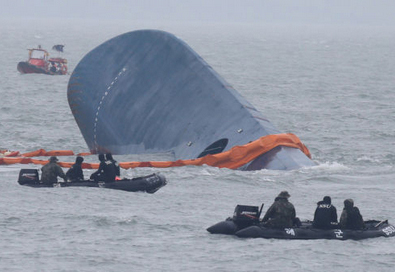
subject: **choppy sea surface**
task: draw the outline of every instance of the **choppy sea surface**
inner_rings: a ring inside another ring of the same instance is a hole
[[[264,212],[281,190],[288,190],[299,219],[312,219],[316,202],[329,194],[340,215],[344,199],[352,198],[365,219],[387,220],[395,224],[394,194],[395,184],[395,87],[395,29],[385,27],[305,25],[210,25],[143,23],[70,22],[60,23],[45,21],[26,22],[2,21],[0,32],[0,148],[26,152],[42,148],[46,150],[70,149],[76,153],[89,151],[68,106],[66,91],[69,76],[23,75],[16,70],[17,63],[27,59],[27,49],[39,45],[50,50],[52,56],[58,55],[50,48],[55,44],[65,44],[64,57],[68,59],[70,73],[85,54],[108,39],[126,32],[145,28],[165,30],[174,34],[186,42],[281,131],[295,133],[310,150],[318,166],[291,171],[264,170],[247,172],[207,167],[186,167],[162,169],[142,168],[122,171],[122,176],[130,177],[159,172],[166,176],[169,183],[154,194],[134,193],[94,188],[61,188],[35,189],[21,186],[16,182],[20,168],[40,168],[36,165],[0,165],[0,271],[332,271],[392,271],[395,264],[394,238],[379,238],[360,241],[244,239],[223,235],[210,235],[206,228],[231,216],[236,204],[257,205],[265,202]],[[160,159],[147,156],[114,156],[118,161]],[[75,157],[61,157],[62,161],[74,161]],[[86,161],[96,161],[96,157],[87,157]],[[85,170],[85,176],[90,175],[91,170]]]

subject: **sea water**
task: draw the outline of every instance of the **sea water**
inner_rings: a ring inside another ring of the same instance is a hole
[[[203,166],[192,166],[162,169],[146,168],[122,170],[122,177],[132,177],[158,172],[166,176],[169,183],[154,194],[134,193],[96,188],[55,188],[35,189],[21,186],[16,182],[20,168],[39,168],[38,165],[0,165],[0,271],[338,271],[392,271],[395,264],[394,238],[378,238],[359,241],[243,239],[232,236],[208,234],[206,228],[231,216],[237,204],[260,206],[264,202],[264,213],[281,190],[288,190],[300,220],[311,220],[317,203],[324,195],[330,195],[340,217],[344,199],[352,198],[365,219],[387,220],[395,224],[394,194],[395,170],[395,106],[395,60],[393,52],[395,45],[395,29],[382,27],[306,25],[199,25],[87,22],[52,23],[45,21],[22,23],[4,20],[0,29],[0,148],[26,152],[42,148],[46,150],[68,149],[76,153],[89,151],[68,106],[67,87],[69,76],[52,76],[37,74],[21,74],[16,70],[17,62],[27,60],[27,49],[40,45],[49,50],[52,57],[59,54],[50,48],[55,44],[65,44],[63,57],[68,59],[70,73],[85,54],[108,39],[126,32],[145,28],[165,30],[174,34],[186,42],[281,131],[295,133],[309,149],[318,166],[290,171],[263,170],[247,172]],[[147,156],[114,156],[117,161],[164,159]],[[61,157],[61,161],[74,161],[75,157]],[[85,159],[96,163],[96,156],[90,156]],[[85,176],[89,176],[93,170],[84,170]]]

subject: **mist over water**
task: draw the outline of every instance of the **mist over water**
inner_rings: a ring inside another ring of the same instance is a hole
[[[229,236],[208,234],[206,228],[232,215],[235,205],[259,205],[265,202],[264,213],[281,190],[289,191],[299,219],[312,219],[316,202],[329,194],[340,215],[344,199],[353,197],[365,220],[371,219],[395,221],[395,212],[392,206],[395,175],[395,133],[394,104],[395,61],[393,57],[395,30],[386,27],[309,25],[280,25],[216,24],[198,25],[125,23],[107,24],[98,22],[82,25],[78,22],[54,23],[49,21],[34,24],[6,24],[0,30],[2,60],[0,64],[0,148],[27,152],[42,148],[47,150],[70,149],[76,153],[88,151],[67,103],[67,87],[69,76],[21,75],[16,69],[17,63],[27,59],[27,49],[41,45],[53,56],[59,54],[49,49],[55,44],[65,44],[63,57],[67,58],[70,73],[85,54],[108,39],[129,31],[148,28],[168,31],[185,41],[209,64],[281,131],[295,133],[309,149],[318,166],[312,168],[287,171],[264,170],[247,172],[195,166],[163,169],[146,168],[122,170],[122,176],[131,177],[160,172],[166,176],[168,184],[152,195],[94,188],[66,188],[36,189],[22,187],[16,182],[20,168],[39,168],[35,165],[0,165],[0,246],[0,271],[289,271],[331,271],[343,269],[349,271],[392,271],[395,264],[395,252],[392,238],[381,238],[358,241],[317,240],[313,241],[290,241],[258,239],[241,239]],[[152,156],[114,156],[117,161],[166,159]],[[75,157],[62,157],[61,161],[74,161]],[[85,159],[96,163],[96,156]],[[85,177],[93,171],[84,170]]]

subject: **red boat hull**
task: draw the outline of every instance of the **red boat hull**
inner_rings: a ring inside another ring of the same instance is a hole
[[[39,73],[48,74],[48,72],[43,68],[38,66],[32,65],[27,62],[19,62],[17,66],[17,70],[21,73],[25,74],[34,73]]]
[[[54,71],[48,70],[41,66],[39,66],[33,65],[27,62],[19,62],[17,66],[17,69],[20,73],[25,74],[35,73],[53,75],[63,75],[67,74],[67,69],[60,70],[58,71]]]

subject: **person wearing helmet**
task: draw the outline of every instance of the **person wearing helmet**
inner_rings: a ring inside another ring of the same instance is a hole
[[[82,167],[83,157],[78,156],[76,159],[75,164],[72,165],[72,166],[66,173],[67,180],[72,182],[75,181],[83,181],[84,179]]]
[[[57,164],[58,159],[54,156],[50,157],[50,158],[48,163],[42,167],[42,173],[41,182],[45,184],[50,184],[57,183],[58,181],[57,177],[61,177],[66,183],[66,176],[63,171],[61,167]]]

